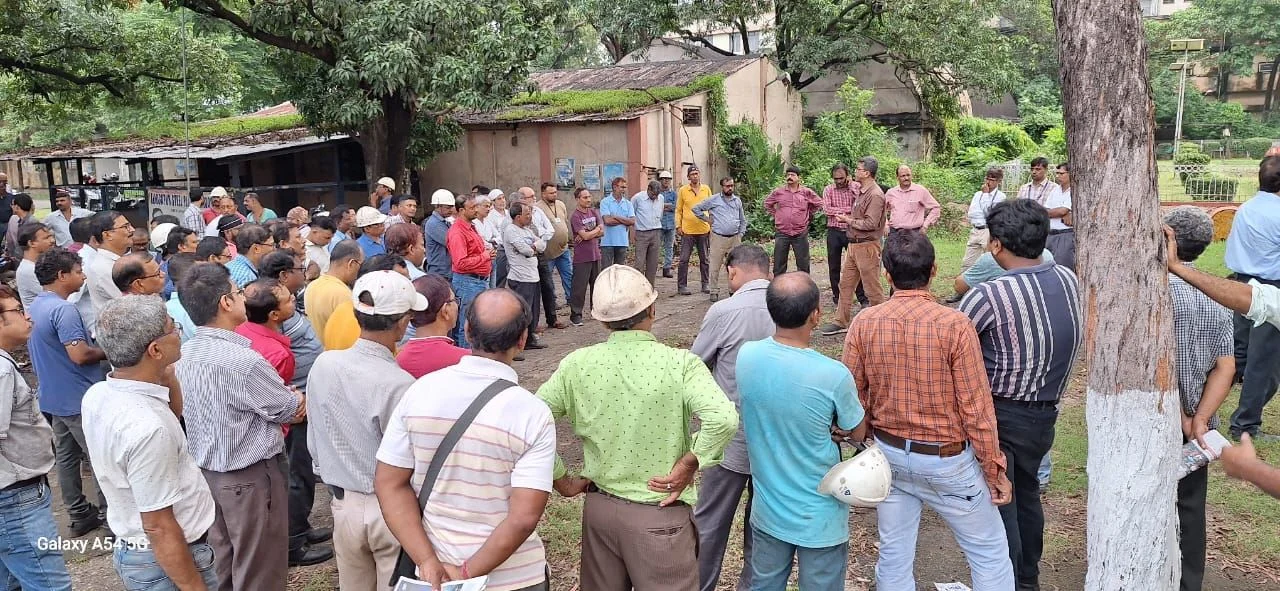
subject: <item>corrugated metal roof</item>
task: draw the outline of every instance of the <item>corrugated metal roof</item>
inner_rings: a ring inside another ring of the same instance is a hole
[[[761,59],[758,55],[712,60],[688,60],[623,64],[603,67],[568,70],[550,70],[531,74],[530,81],[541,91],[568,90],[610,90],[643,89],[667,86],[685,86],[704,76],[718,74],[731,74]]]
[[[28,149],[0,155],[0,160],[81,158],[124,159],[181,159],[187,156],[187,146],[183,140],[172,138],[135,139]],[[304,147],[348,138],[340,133],[327,138],[315,136],[305,127],[231,138],[207,138],[191,141],[190,157],[194,159],[222,159],[280,150]]]

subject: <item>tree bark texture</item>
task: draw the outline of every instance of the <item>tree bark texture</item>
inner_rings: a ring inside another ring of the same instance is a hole
[[[1086,590],[1177,590],[1180,573],[1175,510],[1175,470],[1180,458],[1180,406],[1173,361],[1172,310],[1169,296],[1154,154],[1153,103],[1147,78],[1147,51],[1138,3],[1112,0],[1054,0],[1057,31],[1078,248],[1078,263],[1086,321],[1088,457],[1088,567]]]
[[[365,163],[366,175],[372,192],[376,179],[386,176],[396,180],[399,193],[408,193],[407,152],[413,125],[413,108],[400,96],[389,96],[382,99],[382,116],[372,120],[360,129],[358,140],[361,145]]]

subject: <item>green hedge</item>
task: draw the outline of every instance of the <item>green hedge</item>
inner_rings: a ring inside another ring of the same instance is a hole
[[[1273,139],[1262,137],[1254,137],[1242,140],[1233,144],[1233,151],[1238,153],[1243,152],[1246,157],[1256,159],[1262,159],[1273,144]]]
[[[967,117],[960,119],[958,126],[958,142],[957,153],[962,153],[969,148],[998,148],[1003,155],[1002,161],[1039,153],[1039,147],[1027,132],[1017,125],[1002,120]]]
[[[1194,200],[1221,201],[1234,201],[1238,187],[1239,181],[1216,173],[1198,173],[1187,176],[1184,180],[1184,192]]]

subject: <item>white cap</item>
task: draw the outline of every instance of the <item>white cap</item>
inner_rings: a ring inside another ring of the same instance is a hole
[[[376,184],[384,186],[390,190],[394,191],[396,187],[395,181],[389,177],[383,177],[378,180]]]
[[[214,198],[227,197],[228,193],[224,187],[220,186],[216,186],[211,190],[209,194],[210,198]]]
[[[453,193],[446,189],[438,189],[432,194],[430,204],[433,206],[439,206],[441,205],[452,206],[456,205],[455,197]]]
[[[502,197],[505,197],[505,193],[500,189],[492,189],[487,196],[491,200],[495,200]]]
[[[363,206],[357,211],[355,225],[362,228],[368,226],[384,223],[387,217],[376,209],[370,206]]]
[[[163,246],[167,243],[168,235],[178,225],[171,223],[163,223],[156,226],[150,233],[150,239],[152,247],[157,249]]]
[[[625,265],[612,265],[599,273],[592,295],[592,318],[605,322],[626,320],[645,310],[657,300],[657,292],[642,273],[635,268]]]
[[[663,170],[658,173],[658,179],[673,179],[673,174],[667,170]]]
[[[428,299],[416,291],[412,282],[406,277],[395,271],[375,271],[363,275],[355,282],[352,293],[352,302],[355,310],[365,314],[378,315],[395,315],[413,311],[424,311],[428,306]],[[360,296],[367,293],[374,305],[366,305],[360,301]]]

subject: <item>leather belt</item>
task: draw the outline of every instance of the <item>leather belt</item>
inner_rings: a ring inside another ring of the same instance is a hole
[[[1074,232],[1074,229],[1067,229],[1063,230],[1051,230],[1048,235],[1057,235]]]
[[[880,240],[880,237],[851,237],[849,239],[850,243],[857,244],[871,242]]]
[[[874,436],[881,441],[891,446],[908,452],[945,458],[959,455],[967,449],[968,441],[941,444],[923,443],[902,438],[878,429],[873,429]]]
[[[737,234],[727,234],[729,235],[718,233],[714,233],[718,236],[725,238],[734,238],[738,236]]]
[[[455,273],[455,275],[460,275],[471,278],[483,281],[488,281],[488,277],[470,273]]]
[[[637,501],[629,499],[609,493],[601,489],[593,483],[587,486],[586,492],[591,493],[596,493],[620,501],[632,504],[651,506],[657,507],[661,504],[657,501],[649,502]],[[678,501],[672,505],[681,505],[685,503],[682,501]]]
[[[152,549],[148,538],[147,541],[137,544],[125,541],[123,544],[126,549],[136,551],[148,551]],[[194,541],[188,542],[188,546],[192,546],[207,543],[208,535],[208,530]]]
[[[998,396],[992,397],[995,403],[1010,404],[1031,408],[1055,408],[1058,404],[1059,400],[1037,400],[1033,401],[1012,399]]]
[[[345,495],[345,491],[343,488],[332,485],[328,485],[332,497],[338,500],[343,500]]]
[[[46,481],[47,475],[41,475],[34,477],[18,481],[17,481],[7,486],[0,490],[5,492],[15,490],[22,489],[31,486],[43,483]]]

